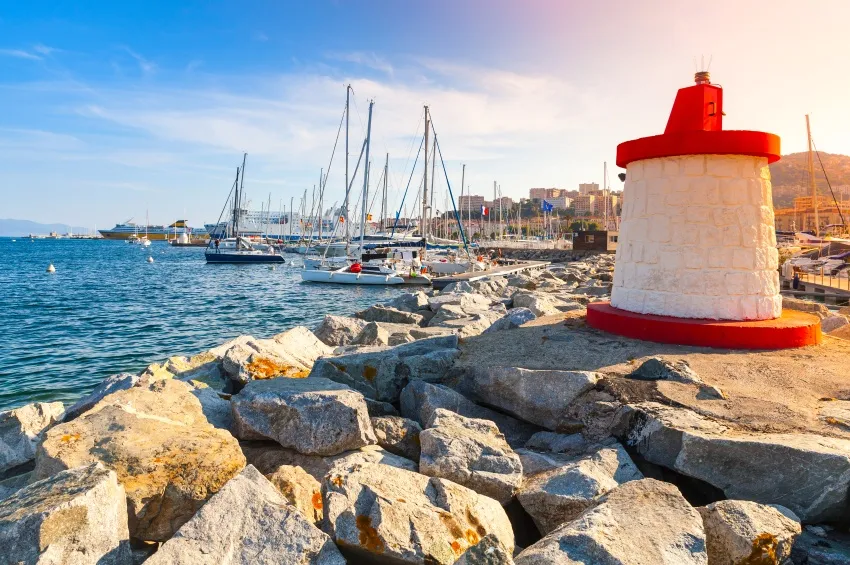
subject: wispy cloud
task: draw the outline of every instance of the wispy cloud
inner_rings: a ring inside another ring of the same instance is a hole
[[[269,37],[263,32],[258,30],[253,32],[252,37],[253,40],[261,42],[265,42],[269,40]]]
[[[33,46],[32,50],[37,53],[44,56],[49,56],[54,53],[62,50],[55,48],[51,47],[41,44],[37,44]]]
[[[32,60],[42,60],[42,57],[35,53],[20,49],[0,49],[0,55],[17,58]]]
[[[127,46],[125,46],[124,49],[130,56],[136,60],[141,70],[144,74],[150,74],[156,71],[157,65],[153,62],[147,59]]]
[[[328,58],[339,61],[351,63],[385,73],[389,75],[393,75],[394,69],[392,65],[385,59],[371,52],[334,52],[328,54]]]

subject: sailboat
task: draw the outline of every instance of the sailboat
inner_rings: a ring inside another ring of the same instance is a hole
[[[238,263],[242,264],[257,263],[284,263],[285,259],[280,255],[275,247],[271,245],[255,243],[240,235],[239,228],[239,221],[242,214],[241,200],[244,195],[244,171],[247,154],[244,154],[242,168],[237,168],[236,179],[231,191],[233,195],[231,211],[232,217],[232,235],[222,240],[217,239],[211,240],[205,252],[206,263]],[[227,199],[230,200],[230,193]]]
[[[302,281],[343,284],[376,285],[396,285],[404,283],[404,279],[393,269],[385,265],[363,264],[363,245],[365,237],[365,227],[367,219],[369,163],[369,156],[371,137],[371,129],[374,101],[370,101],[366,137],[364,144],[365,152],[365,161],[361,212],[359,258],[356,262],[336,269],[306,268],[301,270]]]

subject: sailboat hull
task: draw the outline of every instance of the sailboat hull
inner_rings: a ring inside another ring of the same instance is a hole
[[[302,280],[310,282],[317,282],[341,284],[366,285],[396,285],[403,284],[404,280],[402,277],[393,275],[384,275],[365,273],[358,273],[344,272],[340,270],[306,270],[301,271]]]
[[[220,252],[206,252],[205,254],[207,263],[227,264],[259,264],[284,263],[285,259],[280,255],[276,254],[258,253],[254,254],[244,253]]]

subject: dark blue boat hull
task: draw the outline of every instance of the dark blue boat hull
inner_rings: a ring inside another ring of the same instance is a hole
[[[276,264],[285,263],[285,259],[281,256],[276,254],[248,255],[233,254],[224,252],[205,252],[206,259],[207,263],[247,264]]]

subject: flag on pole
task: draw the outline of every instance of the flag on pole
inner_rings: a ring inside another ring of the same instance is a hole
[[[367,214],[366,219],[368,221],[372,221],[372,214]]]
[[[553,204],[548,202],[544,199],[541,203],[541,208],[543,212],[549,212],[553,211],[554,207],[554,205]]]
[[[345,218],[344,216],[340,216],[339,218],[339,222],[341,223],[345,223]]]
[[[486,216],[489,215],[489,208],[485,206],[481,206],[481,214],[482,216]]]

